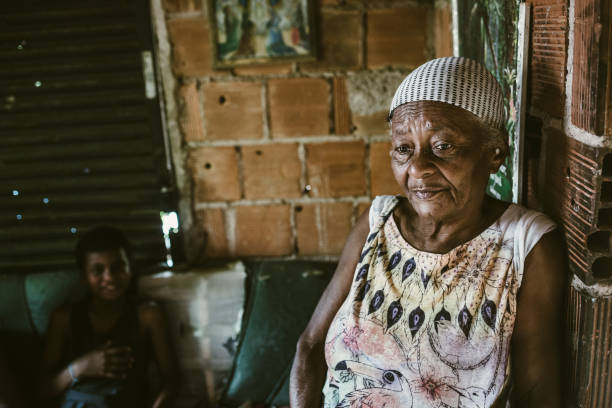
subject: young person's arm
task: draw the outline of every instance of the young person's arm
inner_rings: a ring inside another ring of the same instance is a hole
[[[325,337],[335,315],[349,293],[353,275],[369,230],[368,215],[369,211],[365,211],[358,220],[347,240],[334,275],[322,296],[307,327],[300,337],[290,376],[290,404],[292,408],[319,408],[321,404],[322,389],[325,381],[326,365],[324,354]]]
[[[173,349],[166,321],[163,312],[159,306],[153,302],[149,302],[140,306],[139,313],[141,321],[149,335],[158,369],[163,382],[162,387],[153,404],[153,408],[168,408],[174,406],[178,391],[179,381],[179,373],[177,359]]]
[[[41,365],[41,382],[39,391],[41,400],[47,400],[59,394],[69,387],[73,381],[68,367],[65,367],[58,372],[57,369],[64,351],[64,347],[68,339],[69,330],[71,322],[71,311],[69,306],[63,306],[53,312],[47,332],[46,339],[43,351]]]
[[[110,342],[101,348],[91,351],[71,362],[66,367],[59,367],[64,350],[65,345],[68,340],[71,324],[71,306],[63,306],[53,313],[47,333],[41,364],[41,381],[39,392],[41,400],[48,400],[62,393],[75,381],[84,376],[120,379],[125,378],[133,362],[132,354],[129,347],[111,347]]]

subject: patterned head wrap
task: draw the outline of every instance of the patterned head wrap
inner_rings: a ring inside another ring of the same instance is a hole
[[[390,108],[390,116],[398,106],[409,102],[424,101],[437,101],[455,105],[472,113],[494,128],[501,128],[504,122],[503,97],[501,87],[489,71],[481,64],[473,60],[462,57],[445,57],[432,60],[418,67],[405,78],[397,89]]]

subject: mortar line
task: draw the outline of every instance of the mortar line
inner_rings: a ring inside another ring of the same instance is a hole
[[[355,203],[353,202],[362,203],[370,202],[369,196],[363,195],[359,196],[329,197],[320,197],[316,198],[306,197],[291,199],[282,198],[272,199],[244,199],[233,201],[216,201],[195,203],[195,209],[198,210],[212,208],[233,208],[243,206],[269,205],[286,204],[304,205],[305,204],[318,204],[344,202]]]

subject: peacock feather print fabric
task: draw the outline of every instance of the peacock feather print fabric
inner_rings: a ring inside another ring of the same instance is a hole
[[[542,214],[512,204],[495,223],[473,239],[444,254],[429,253],[415,249],[403,238],[391,214],[399,199],[392,196],[380,196],[373,202],[370,214],[370,232],[354,274],[351,290],[336,315],[327,334],[325,352],[328,369],[324,392],[324,408],[349,407],[412,407],[416,408],[441,407],[483,408],[497,406],[508,390],[510,344],[516,313],[516,300],[522,277],[522,264],[527,254],[543,234],[555,228],[555,224]]]

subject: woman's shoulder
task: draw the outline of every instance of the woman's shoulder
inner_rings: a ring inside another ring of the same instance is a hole
[[[547,215],[539,211],[517,204],[510,204],[500,220],[500,224],[511,224],[517,231],[526,233],[542,231],[549,231],[556,228],[556,223]]]
[[[375,227],[380,220],[385,220],[391,213],[396,206],[400,199],[400,196],[386,195],[381,195],[374,198],[370,206],[369,215],[369,223],[371,229]]]

